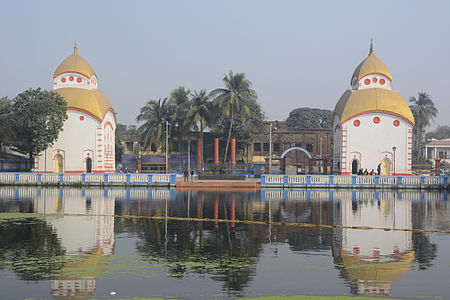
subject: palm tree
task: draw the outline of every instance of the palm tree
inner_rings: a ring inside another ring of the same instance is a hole
[[[203,89],[198,92],[194,90],[191,94],[192,98],[191,97],[190,104],[188,114],[188,118],[192,124],[199,124],[200,134],[200,144],[201,154],[200,152],[201,157],[200,161],[201,165],[201,168],[203,168],[203,136],[203,132],[206,127],[210,125],[211,117],[211,102],[209,101],[210,97],[206,92],[207,91]]]
[[[149,148],[153,143],[158,148],[160,144],[164,144],[163,141],[165,130],[165,124],[168,119],[169,121],[170,114],[167,97],[162,100],[162,102],[160,98],[158,101],[152,100],[148,101],[146,105],[142,107],[139,114],[136,119],[139,122],[145,122],[138,129],[139,133],[140,133],[144,148]]]
[[[189,106],[189,95],[190,91],[185,89],[182,85],[172,91],[170,95],[169,106],[172,112],[171,123],[175,129],[177,137],[182,164],[183,163],[183,159],[182,145],[183,137],[189,132],[190,128],[189,119],[187,118],[187,114]]]
[[[416,156],[420,157],[420,153],[421,145],[423,139],[423,135],[425,131],[425,128],[429,126],[431,121],[437,116],[438,112],[437,108],[435,107],[434,103],[428,94],[424,92],[418,92],[418,98],[410,97],[410,102],[414,105],[410,105],[411,110],[415,121],[415,126],[414,131],[417,135],[418,144],[417,142]]]
[[[231,139],[234,117],[238,112],[243,119],[250,114],[250,109],[248,103],[249,99],[257,99],[256,92],[251,87],[251,82],[245,78],[245,73],[238,73],[234,74],[230,69],[229,73],[224,76],[223,80],[225,87],[216,89],[211,92],[211,96],[216,97],[214,100],[215,104],[225,118],[228,119],[229,125],[228,133],[223,162],[225,163],[227,157],[229,144]]]

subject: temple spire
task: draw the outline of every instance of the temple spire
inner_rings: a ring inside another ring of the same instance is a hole
[[[73,54],[77,54],[78,52],[77,44],[75,40],[74,46],[74,50]]]
[[[369,55],[374,54],[373,45],[373,38],[371,38],[370,48],[369,53]]]

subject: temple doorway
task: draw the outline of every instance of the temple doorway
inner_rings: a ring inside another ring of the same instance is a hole
[[[381,175],[390,175],[391,173],[391,167],[390,169],[391,164],[390,160],[388,158],[384,158],[381,165]]]
[[[91,158],[87,158],[86,161],[86,173],[91,173],[92,171],[92,160]]]
[[[62,173],[63,171],[63,158],[61,154],[57,154],[55,157],[55,172],[58,173]]]
[[[358,160],[356,159],[355,158],[352,162],[352,174],[357,174],[358,172],[359,167],[358,166]]]

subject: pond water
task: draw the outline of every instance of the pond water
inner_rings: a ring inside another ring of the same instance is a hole
[[[97,299],[145,297],[200,299],[297,295],[331,296],[356,295],[408,298],[430,297],[448,299],[450,294],[450,211],[447,192],[431,191],[313,190],[263,190],[259,192],[233,192],[179,191],[172,189],[98,189],[2,187],[0,191],[0,299],[45,299],[73,297]]]

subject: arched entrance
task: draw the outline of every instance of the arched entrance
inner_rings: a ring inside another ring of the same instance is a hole
[[[352,162],[352,174],[357,174],[359,169],[358,162],[357,158],[356,160],[355,158]]]
[[[86,161],[86,173],[91,173],[92,171],[92,160],[91,158],[87,158]]]
[[[381,167],[381,175],[390,175],[391,173],[391,167],[390,169],[391,164],[390,160],[387,158],[386,158],[382,160]]]
[[[307,157],[307,161],[304,162],[309,164],[309,173],[312,173],[312,167],[313,169],[312,163],[315,163],[312,161],[315,161],[310,153],[310,152],[303,148],[296,146],[288,149],[283,152],[279,159],[280,161],[280,170],[281,174],[286,174],[286,155],[291,152],[297,150],[303,152]],[[326,163],[327,159],[319,159],[317,160],[322,161],[322,164],[326,167],[323,169],[327,170]],[[268,166],[267,157],[266,160],[266,172],[268,172]],[[298,169],[298,165],[296,165],[297,171]],[[304,167],[306,172],[306,164]]]
[[[63,171],[63,158],[61,154],[57,154],[55,157],[55,172],[58,173],[62,173]]]

